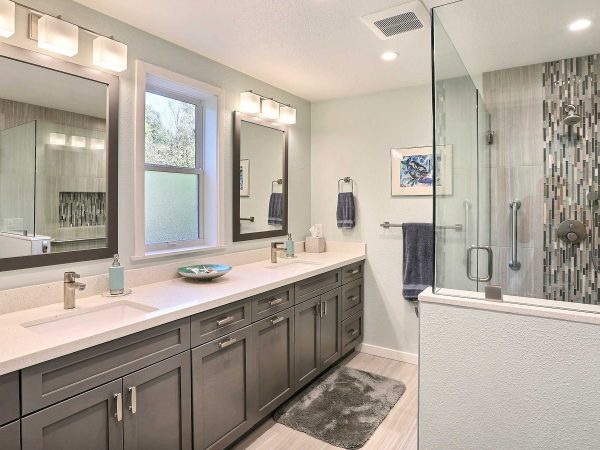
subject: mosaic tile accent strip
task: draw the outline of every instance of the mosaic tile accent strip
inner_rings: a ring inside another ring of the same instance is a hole
[[[594,268],[591,257],[600,255],[600,205],[592,212],[588,198],[589,193],[600,189],[599,174],[600,153],[598,147],[598,128],[600,120],[600,103],[598,81],[600,70],[600,54],[546,63],[543,70],[544,160],[544,294],[546,299],[600,305],[599,274]],[[560,223],[568,219],[581,220],[588,228],[590,238],[593,228],[596,246],[592,249],[591,238],[576,245],[570,245],[557,238],[556,231]],[[569,127],[564,124],[565,108],[569,104],[575,105],[582,119],[579,124]]]
[[[106,192],[59,192],[59,228],[95,226],[106,224]]]

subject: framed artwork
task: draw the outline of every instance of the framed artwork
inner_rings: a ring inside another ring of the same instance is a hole
[[[402,149],[391,149],[391,196],[414,196],[433,195],[434,171],[434,164],[436,168],[436,190],[439,195],[452,195],[452,145],[438,146],[437,156],[434,163],[432,147],[418,147]]]
[[[240,160],[240,197],[249,197],[249,177],[250,163],[249,159]]]

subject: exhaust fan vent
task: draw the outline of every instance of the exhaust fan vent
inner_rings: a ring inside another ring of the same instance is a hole
[[[429,14],[423,5],[419,0],[415,0],[405,4],[362,17],[361,20],[370,28],[382,39],[389,39],[408,32],[429,28]]]

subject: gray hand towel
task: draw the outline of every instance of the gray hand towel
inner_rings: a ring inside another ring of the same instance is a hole
[[[406,300],[417,300],[419,294],[428,287],[433,285],[434,263],[433,259],[434,249],[434,236],[433,225],[429,223],[403,223],[403,295]]]
[[[337,228],[350,229],[355,226],[355,207],[353,193],[351,192],[343,192],[338,194],[338,199],[336,217],[337,215]]]
[[[283,219],[283,197],[282,193],[272,193],[270,197],[269,203],[268,216],[268,225],[282,225]]]

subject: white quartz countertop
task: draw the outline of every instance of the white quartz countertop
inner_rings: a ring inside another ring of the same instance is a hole
[[[264,261],[234,266],[227,275],[209,282],[204,282],[180,278],[136,287],[131,295],[117,299],[95,296],[77,300],[77,308],[65,311],[62,302],[0,315],[0,375],[24,368],[131,334],[237,301],[351,264],[365,259],[364,246],[362,250],[301,254],[295,260],[282,260],[276,264]],[[48,333],[42,329],[26,328],[22,324],[46,319],[65,314],[80,314],[86,309],[125,300],[157,309],[150,312],[142,312],[132,317],[121,316],[116,307],[114,317],[103,313],[103,320],[90,324],[88,320],[85,327],[77,327],[77,320],[69,320],[61,330]]]

